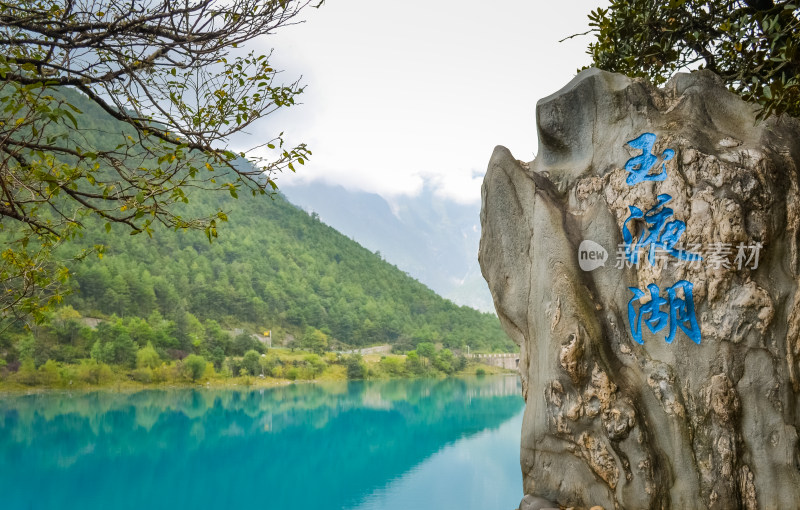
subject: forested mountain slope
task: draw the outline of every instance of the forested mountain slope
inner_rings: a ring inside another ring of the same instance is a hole
[[[512,351],[515,347],[501,329],[496,316],[453,304],[370,251],[290,203],[281,195],[255,195],[187,190],[188,203],[178,203],[174,212],[186,218],[210,217],[220,212],[230,220],[217,225],[218,235],[211,243],[203,231],[154,228],[150,237],[146,232],[133,235],[129,227],[94,217],[83,218],[82,235],[63,243],[58,254],[62,261],[100,244],[106,247],[100,254],[69,263],[71,291],[51,314],[49,322],[26,331],[21,322],[0,332],[0,370],[15,370],[27,359],[39,367],[49,360],[73,364],[88,358],[119,366],[158,365],[158,360],[181,359],[193,353],[212,361],[219,370],[228,356],[240,356],[250,349],[264,350],[249,334],[272,331],[273,344],[293,342],[320,353],[325,349],[389,343],[399,351],[413,350],[422,341],[453,349],[470,347],[472,351]],[[88,104],[77,92],[66,90],[63,95],[82,111],[81,148],[113,147],[125,133],[109,115]],[[4,244],[13,236],[13,224],[3,225]],[[153,363],[138,359],[139,355],[154,357]]]
[[[190,200],[189,215],[223,209],[231,220],[220,228],[219,237],[211,244],[202,232],[156,231],[151,239],[144,235],[132,236],[117,226],[108,234],[101,228],[92,228],[79,243],[85,245],[104,244],[108,247],[103,258],[90,258],[74,266],[74,292],[65,300],[84,315],[93,314],[148,317],[154,310],[177,323],[185,323],[187,312],[201,321],[212,319],[232,328],[242,326],[255,331],[270,329],[301,336],[311,329],[320,330],[339,342],[356,346],[380,343],[401,343],[410,347],[422,341],[440,341],[447,347],[470,346],[473,350],[513,349],[494,315],[454,305],[371,252],[291,204],[278,194],[275,198],[243,196],[237,199],[221,195],[196,194]]]

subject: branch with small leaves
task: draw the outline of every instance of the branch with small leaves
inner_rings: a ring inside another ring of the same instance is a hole
[[[152,233],[155,226],[204,230],[210,240],[216,237],[218,223],[228,220],[224,212],[217,210],[204,217],[183,218],[178,207],[199,190],[224,191],[235,197],[244,189],[261,196],[275,191],[275,173],[305,162],[311,154],[305,144],[288,147],[282,132],[254,145],[275,149],[273,159],[252,158],[256,166],[240,163],[249,153],[230,151],[231,137],[243,132],[257,120],[296,103],[303,90],[299,80],[284,83],[270,62],[272,54],[240,53],[240,46],[297,22],[301,11],[311,0],[186,0],[182,2],[138,0],[0,1],[0,137],[0,230],[9,242],[0,267],[0,285],[5,285],[5,296],[0,299],[0,312],[31,314],[59,293],[57,283],[68,276],[63,264],[53,262],[53,250],[66,239],[79,235],[89,218],[98,218],[108,231],[115,224],[124,225],[133,234]],[[105,128],[88,127],[87,115]]]
[[[714,71],[726,82],[731,90],[760,105],[759,119],[781,113],[800,118],[800,3],[796,0],[775,1],[771,0],[671,0],[664,2],[653,2],[646,0],[612,0],[608,8],[599,8],[589,15],[591,30],[595,37],[588,50],[596,67],[633,76],[644,77],[657,84],[663,83],[678,71],[702,68]]]

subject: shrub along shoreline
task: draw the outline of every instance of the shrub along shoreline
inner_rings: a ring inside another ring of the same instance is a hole
[[[403,355],[354,354],[316,353],[293,349],[274,348],[261,352],[250,350],[240,357],[228,357],[219,366],[194,353],[180,360],[163,361],[150,344],[136,352],[136,367],[108,364],[93,358],[81,360],[77,363],[65,363],[48,360],[37,367],[33,359],[23,360],[16,371],[0,370],[0,392],[12,393],[45,390],[116,388],[121,389],[139,389],[204,385],[210,387],[248,386],[265,387],[287,384],[296,381],[323,381],[433,377],[444,377],[452,375],[475,375],[509,373],[513,371],[479,363],[461,356],[454,356],[447,348],[437,351],[432,346],[422,345],[423,356],[415,350]]]

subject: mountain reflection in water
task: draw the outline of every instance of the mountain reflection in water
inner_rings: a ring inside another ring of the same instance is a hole
[[[521,478],[518,459],[522,401],[516,376],[460,379],[374,381],[319,384],[297,384],[269,389],[247,390],[149,390],[132,393],[56,393],[0,398],[0,488],[4,508],[149,509],[201,508],[242,506],[274,510],[401,509],[512,508],[521,498]],[[466,490],[474,506],[459,499]]]

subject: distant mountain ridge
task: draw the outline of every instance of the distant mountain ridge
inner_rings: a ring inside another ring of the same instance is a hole
[[[494,312],[492,297],[478,267],[477,256],[480,237],[479,204],[467,205],[440,198],[428,187],[415,197],[400,196],[390,202],[375,193],[348,190],[341,186],[317,182],[301,184],[281,183],[281,190],[289,201],[309,212],[316,212],[322,221],[371,250],[380,252],[383,258],[445,297],[460,305],[472,307],[485,312]]]

